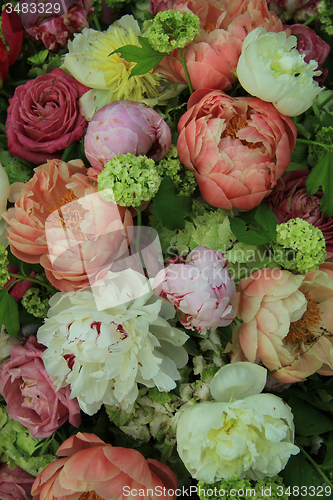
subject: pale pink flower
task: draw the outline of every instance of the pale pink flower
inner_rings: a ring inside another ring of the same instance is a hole
[[[236,291],[234,281],[228,272],[227,267],[228,263],[223,254],[203,246],[198,246],[186,258],[184,262],[174,263],[158,273],[154,282],[154,293],[173,304],[177,312],[181,324],[187,328],[204,333],[209,328],[229,325],[235,317],[235,311],[231,305],[231,301]]]
[[[332,334],[333,312],[333,264],[323,263],[318,270],[311,271],[305,276],[292,274],[288,271],[276,269],[262,269],[253,273],[247,278],[241,280],[233,304],[237,311],[237,317],[244,321],[233,334],[232,343],[228,347],[232,362],[245,361],[260,363],[270,370],[274,378],[283,383],[290,383],[304,380],[315,372],[324,375],[333,375],[333,338]]]
[[[140,489],[147,490],[145,496],[139,495],[146,500],[151,500],[156,497],[154,491],[161,491],[159,498],[163,500],[174,500],[176,495],[168,494],[168,490],[177,490],[177,479],[173,472],[165,465],[154,459],[146,460],[140,452],[130,448],[114,447],[104,442],[94,434],[80,433],[69,438],[59,447],[57,454],[60,458],[46,467],[37,477],[32,487],[32,493],[34,500],[75,500],[87,498],[98,500],[123,500],[132,489],[136,489],[139,493]]]
[[[0,464],[0,496],[1,500],[26,500],[31,498],[31,487],[33,483],[35,478],[26,472],[18,466],[11,470],[6,463]]]
[[[258,206],[269,193],[290,163],[290,154],[294,147],[296,138],[296,129],[291,119],[279,113],[272,104],[253,97],[245,97],[233,98],[218,90],[212,91],[203,89],[191,95],[188,104],[188,110],[181,118],[178,127],[180,133],[177,146],[179,156],[183,164],[194,173],[202,196],[212,206],[228,209],[233,207],[248,210]]]

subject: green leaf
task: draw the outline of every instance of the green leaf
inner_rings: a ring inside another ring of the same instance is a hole
[[[251,245],[259,245],[271,242],[276,236],[276,227],[278,223],[276,215],[268,208],[266,204],[262,203],[261,205],[247,212],[242,213],[234,218],[230,218],[230,226],[231,230],[240,242]]]
[[[192,207],[192,201],[191,197],[176,194],[176,186],[172,179],[167,175],[162,181],[158,192],[155,196],[153,200],[155,214],[161,223],[169,230],[184,229],[185,227],[185,217],[190,215]]]
[[[137,64],[132,69],[130,76],[146,74],[149,71],[155,68],[161,61],[165,56],[165,54],[160,52],[153,49],[149,43],[148,39],[144,37],[138,37],[141,47],[134,45],[126,45],[119,48],[109,54],[109,56],[116,53],[120,53],[121,57],[128,62],[136,62]]]
[[[43,64],[48,55],[49,52],[46,48],[46,50],[42,50],[36,54],[32,56],[27,59],[30,63],[37,65]]]
[[[327,447],[327,451],[324,462],[321,466],[322,469],[327,470],[333,470],[333,431],[330,431],[329,435],[328,436]]]
[[[310,196],[316,193],[321,185],[324,195],[320,202],[321,208],[320,208],[323,212],[325,217],[331,217],[333,214],[333,150],[329,150],[326,154],[316,165],[312,170],[306,181],[306,187],[308,195]]]
[[[0,291],[0,324],[5,325],[6,330],[8,334],[17,338],[18,338],[18,333],[20,326],[19,319],[18,306],[14,298],[9,294],[7,289],[5,289]]]
[[[304,401],[295,397],[291,397],[287,402],[291,406],[294,417],[296,433],[302,436],[308,436],[319,435],[329,431],[333,430],[333,421],[321,412],[309,405]]]
[[[169,393],[165,392],[161,392],[155,387],[150,389],[149,388],[148,394],[151,399],[156,402],[163,405],[171,401],[172,399],[172,395]]]
[[[297,456],[291,456],[285,468],[279,474],[283,479],[285,486],[284,490],[285,492],[289,486],[291,494],[288,500],[309,500],[317,497],[314,494],[310,495],[317,490],[309,487],[315,487],[321,485],[322,479],[309,462],[305,459],[300,452]]]

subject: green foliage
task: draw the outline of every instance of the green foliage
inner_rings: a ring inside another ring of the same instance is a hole
[[[231,230],[240,242],[250,245],[259,245],[268,243],[273,241],[276,236],[276,227],[278,223],[276,215],[269,209],[265,203],[262,203],[261,205],[247,212],[241,213],[236,217],[230,219],[230,226]]]
[[[181,162],[177,151],[177,147],[171,144],[170,150],[166,156],[156,164],[156,168],[160,176],[163,177],[167,176],[171,177],[174,183],[175,183],[180,195],[191,196],[197,187],[197,183],[193,172],[185,168]]]
[[[168,10],[160,12],[155,16],[152,23],[149,27],[147,32],[149,41],[152,47],[158,51],[164,53],[168,53],[176,49],[184,48],[200,34],[200,18],[190,11],[182,11],[176,10]]]
[[[14,298],[9,294],[7,289],[3,289],[5,290],[0,290],[0,324],[5,325],[6,330],[8,334],[17,338],[20,326],[19,319],[19,315],[18,306]]]
[[[258,498],[262,500],[288,500],[288,495],[284,493],[285,487],[281,477],[277,476],[269,478],[256,482],[247,478],[240,479],[235,474],[231,479],[222,479],[222,480],[212,484],[208,484],[203,481],[198,481],[199,494],[200,500],[246,500],[249,498]]]
[[[324,193],[324,195],[321,201],[321,209],[324,213],[324,217],[331,217],[333,214],[333,150],[329,150],[320,160],[312,170],[309,175],[306,181],[306,187],[308,195],[310,196],[316,193],[321,186]]]
[[[117,49],[108,55],[112,55],[116,53],[120,53],[121,57],[128,62],[136,62],[137,64],[132,68],[130,76],[131,77],[135,75],[142,75],[153,69],[160,63],[164,56],[164,55],[152,48],[147,38],[143,37],[138,37],[139,43],[141,44],[141,48],[135,45],[126,45]]]
[[[153,200],[155,214],[164,227],[170,230],[184,229],[185,225],[185,217],[189,216],[192,208],[192,199],[189,197],[177,194],[176,186],[172,179],[167,175],[162,181],[159,190]]]
[[[25,160],[12,156],[10,152],[0,147],[0,162],[3,166],[8,176],[10,184],[17,182],[26,182],[32,177],[34,173],[33,169],[35,166]]]

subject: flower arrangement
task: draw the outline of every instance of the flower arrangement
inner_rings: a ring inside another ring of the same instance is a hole
[[[109,500],[140,499],[242,500],[250,496],[264,500],[333,498],[333,184],[333,62],[330,46],[333,23],[332,1],[246,0],[86,0],[40,2],[33,0],[10,0],[2,5],[0,33],[0,498],[7,500]]]

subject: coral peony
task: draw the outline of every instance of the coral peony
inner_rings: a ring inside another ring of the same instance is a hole
[[[11,469],[5,464],[0,464],[0,496],[1,500],[26,500],[31,499],[31,487],[34,482],[35,478],[16,465],[15,469]]]
[[[19,422],[28,429],[34,438],[44,438],[49,437],[67,420],[77,428],[81,424],[80,409],[76,399],[70,399],[70,390],[69,386],[57,390],[46,371],[42,359],[42,354],[46,347],[38,344],[35,337],[31,336],[25,345],[13,345],[11,352],[11,356],[9,360],[2,362],[0,370],[0,392],[6,400],[8,416]]]
[[[169,127],[163,118],[154,110],[143,103],[130,101],[122,101],[108,104],[95,113],[88,126],[85,138],[85,152],[88,159],[93,167],[100,171],[104,168],[104,164],[116,156],[128,153],[134,154],[135,156],[144,155],[157,161],[165,157],[169,150],[171,143],[171,133]]]
[[[221,91],[211,91],[203,89],[192,94],[188,103],[188,110],[181,118],[178,127],[180,133],[177,146],[180,159],[186,167],[193,171],[199,185],[202,197],[213,206],[228,209],[234,207],[247,210],[257,206],[271,191],[278,179],[289,165],[291,152],[294,148],[296,137],[296,128],[290,118],[280,115],[272,104],[250,97],[231,98]]]
[[[154,293],[167,300],[174,305],[182,325],[190,329],[204,333],[210,328],[230,325],[236,314],[230,302],[236,291],[234,282],[227,270],[227,261],[221,253],[206,247],[200,246],[194,249],[186,258],[184,262],[172,264],[165,269],[159,272],[154,281]]]
[[[21,9],[21,19],[27,35],[31,40],[42,42],[49,51],[58,51],[67,46],[68,40],[73,38],[74,33],[80,32],[85,28],[89,28],[88,18],[94,11],[93,5],[91,0],[62,0],[61,3],[53,4],[52,13],[48,8],[49,14],[41,12],[40,6],[38,6],[38,12],[33,12],[33,8],[25,10]]]
[[[232,344],[227,348],[231,353],[232,362],[245,360],[264,364],[280,382],[287,383],[301,381],[316,372],[325,375],[333,375],[333,340],[331,331],[333,318],[333,263],[323,263],[318,270],[310,271],[305,277],[277,269],[260,269],[241,281],[233,303],[237,311],[237,317],[244,321],[233,334]]]
[[[54,286],[63,291],[69,291],[89,285],[88,273],[99,272],[101,266],[111,258],[114,259],[123,253],[127,247],[122,244],[123,238],[122,229],[132,224],[132,218],[129,211],[101,198],[94,183],[89,178],[82,161],[77,160],[66,163],[59,160],[53,160],[36,168],[34,176],[25,184],[13,208],[10,208],[4,217],[8,224],[7,237],[13,254],[23,261],[31,263],[40,263],[45,269],[47,277]]]
[[[287,172],[283,177],[279,179],[271,194],[267,197],[266,202],[270,209],[276,213],[279,224],[286,222],[291,219],[301,218],[321,230],[326,240],[326,250],[329,257],[333,256],[333,217],[325,218],[320,210],[320,200],[324,194],[321,191],[312,196],[307,196],[306,185],[306,181],[310,171],[305,169]]]
[[[36,164],[40,164],[50,159],[61,158],[64,150],[75,141],[79,140],[83,135],[87,123],[79,110],[79,99],[88,89],[62,70],[57,68],[48,73],[40,76],[33,80],[28,80],[25,85],[19,85],[15,90],[14,96],[10,99],[5,130],[7,136],[9,149],[12,154]]]
[[[154,500],[157,496],[163,500],[174,500],[177,496],[170,491],[177,489],[177,480],[170,468],[154,459],[146,460],[141,453],[133,449],[118,447],[112,447],[93,434],[79,433],[67,439],[59,448],[57,454],[61,458],[46,467],[37,477],[32,487],[32,494],[35,500],[74,500],[79,498],[87,499],[121,500],[129,495],[133,498],[139,497],[148,500]],[[133,490],[133,495],[129,493]]]
[[[276,15],[268,10],[265,2],[261,0],[239,0],[231,2],[227,0],[220,2],[210,0],[203,2],[199,0],[179,0],[173,8],[181,11],[190,10],[200,18],[202,31],[198,38],[189,44],[184,55],[191,82],[194,90],[205,88],[224,90],[229,90],[237,80],[235,71],[242,48],[242,43],[248,33],[258,26],[263,26],[269,31],[281,31],[283,27],[282,23]],[[178,61],[166,56],[155,69],[177,83],[186,83],[186,78],[182,64]],[[177,49],[169,55],[179,57]]]

